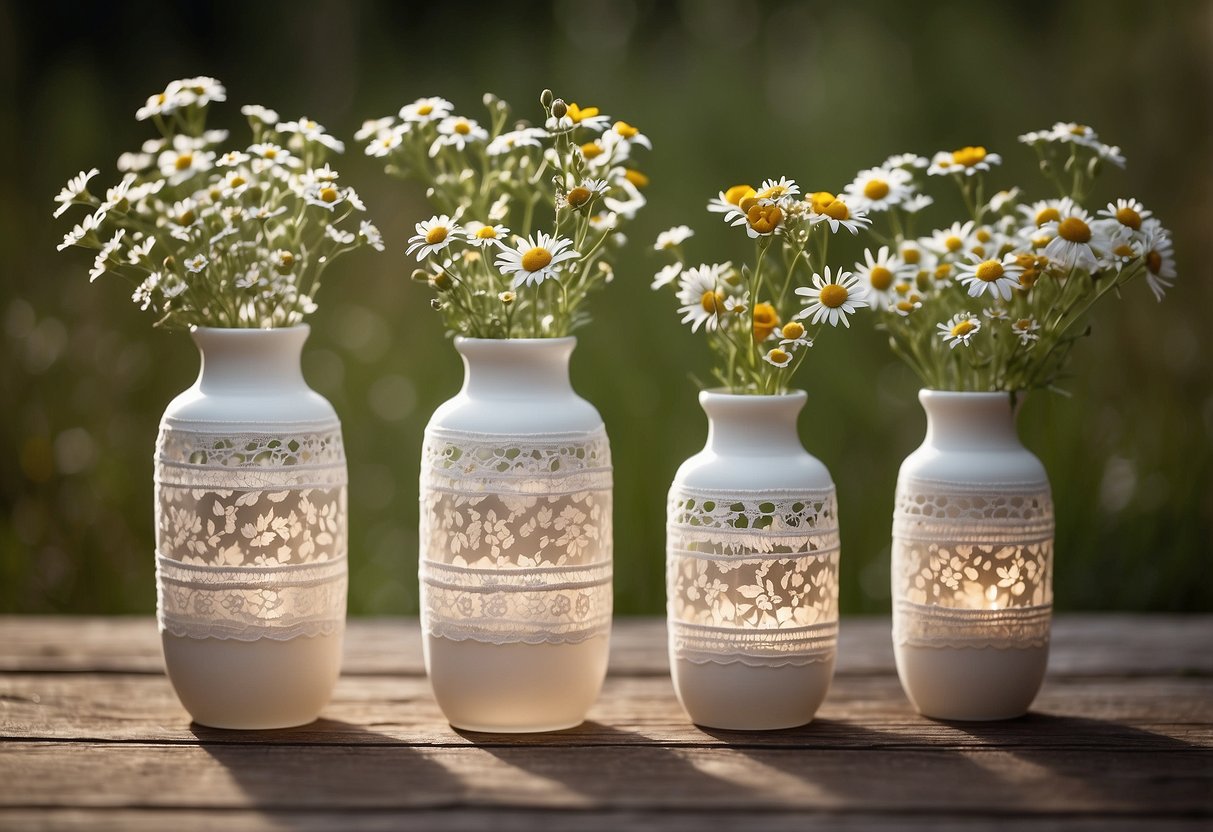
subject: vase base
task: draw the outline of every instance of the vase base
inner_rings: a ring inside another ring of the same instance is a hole
[[[737,662],[729,664],[697,663],[675,658],[671,660],[672,676],[677,697],[694,724],[710,728],[740,731],[778,730],[799,727],[810,723],[828,692],[834,669],[834,655],[827,659],[800,666],[788,665],[780,667],[752,666]]]
[[[610,638],[604,634],[576,643],[530,645],[523,643],[491,644],[472,640],[458,641],[427,635],[424,640],[426,668],[436,699],[448,722],[458,729],[483,733],[537,733],[564,730],[580,725],[596,699],[605,676]]]
[[[1048,646],[1000,649],[992,647],[979,648],[926,647],[896,644],[895,653],[898,672],[905,693],[920,714],[929,718],[951,721],[997,721],[1018,718],[1027,713],[1042,684],[1047,664]]]
[[[163,632],[162,643],[168,676],[182,704],[196,723],[208,727],[232,730],[268,730],[298,727],[315,721],[328,703],[340,670],[343,634],[297,638],[281,641],[266,638],[248,642],[229,639],[179,637]]]

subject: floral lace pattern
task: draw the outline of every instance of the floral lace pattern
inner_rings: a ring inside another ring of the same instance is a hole
[[[346,555],[346,471],[339,424],[333,422],[285,434],[226,434],[163,426],[156,446],[156,500],[158,619],[162,630],[193,638],[282,639],[336,632],[344,623],[347,574]]]
[[[537,436],[487,435],[431,428],[426,431],[421,474],[421,555],[418,568],[422,591],[422,625],[428,635],[459,641],[469,639],[490,643],[574,643],[609,631],[612,601],[611,461],[605,431]]]
[[[1048,642],[1052,600],[1053,508],[1047,482],[987,490],[913,480],[899,484],[893,528],[894,639],[900,644],[923,646],[1015,648],[1041,646]]]
[[[767,491],[738,492],[726,495],[676,485],[669,495],[667,537],[667,595],[672,655],[695,662],[734,663],[774,666],[822,661],[832,657],[836,646],[839,543],[834,489],[803,493]]]

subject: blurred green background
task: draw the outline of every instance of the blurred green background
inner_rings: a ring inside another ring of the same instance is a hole
[[[54,251],[65,227],[51,218],[52,197],[71,174],[97,164],[112,185],[116,157],[152,134],[132,116],[144,99],[175,77],[209,73],[228,85],[229,103],[215,107],[216,122],[244,138],[238,104],[260,102],[290,118],[306,113],[348,141],[364,118],[388,114],[422,94],[440,94],[474,118],[488,89],[533,116],[541,88],[637,124],[655,143],[641,165],[653,180],[613,285],[594,302],[595,324],[582,332],[573,367],[575,386],[601,410],[613,439],[616,469],[616,606],[619,613],[660,613],[663,608],[664,495],[677,465],[701,447],[707,429],[688,375],[706,376],[706,347],[677,323],[669,298],[647,288],[661,262],[650,249],[657,231],[685,221],[700,231],[688,247],[694,260],[738,255],[739,236],[703,210],[706,200],[727,185],[786,174],[810,189],[840,190],[856,171],[901,150],[925,153],[980,142],[1005,157],[991,184],[1019,183],[1047,195],[1017,134],[1067,119],[1090,123],[1130,159],[1127,172],[1110,171],[1097,197],[1138,196],[1174,230],[1180,279],[1162,305],[1141,285],[1097,311],[1093,335],[1075,351],[1069,398],[1035,393],[1022,412],[1022,436],[1050,470],[1057,504],[1056,601],[1063,609],[1213,609],[1213,453],[1213,325],[1213,151],[1213,3],[943,1],[938,3],[672,2],[429,4],[385,2],[39,3],[0,5],[0,149],[11,165],[1,178],[0,417],[0,612],[147,612],[154,609],[151,458],[159,414],[196,373],[197,356],[187,336],[155,331],[119,283],[88,285],[88,257]],[[305,359],[306,376],[343,416],[351,476],[351,613],[399,614],[416,612],[416,477],[422,429],[434,407],[458,390],[462,370],[423,289],[409,283],[404,245],[414,222],[430,215],[416,187],[390,180],[352,142],[338,169],[362,194],[390,246],[386,253],[358,252],[329,270]],[[801,425],[805,444],[829,466],[838,484],[843,538],[843,612],[887,611],[890,515],[897,467],[925,430],[911,373],[890,358],[880,335],[863,325],[821,341],[797,382],[811,394]],[[834,249],[831,260],[849,265],[858,252]]]

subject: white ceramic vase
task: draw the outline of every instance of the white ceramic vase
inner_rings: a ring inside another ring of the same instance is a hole
[[[599,413],[571,389],[568,364],[576,338],[492,340],[459,337],[454,343],[464,362],[465,378],[461,392],[438,408],[426,428],[421,472],[419,569],[425,662],[435,697],[448,721],[459,729],[487,732],[532,732],[558,730],[581,724],[597,696],[606,672],[612,601],[612,474],[608,439]]]
[[[329,402],[306,386],[299,363],[308,326],[278,329],[194,329],[192,335],[203,359],[197,382],[173,400],[162,417],[155,458],[158,618],[168,675],[183,705],[197,723],[219,728],[264,729],[288,727],[312,722],[328,702],[340,668],[347,588],[346,465],[339,422]]]
[[[779,396],[736,395],[705,390],[699,398],[710,424],[706,447],[679,468],[669,494],[667,538],[667,591],[670,663],[676,695],[694,723],[710,727],[739,730],[780,729],[809,723],[824,699],[832,679],[836,649],[839,546],[835,489],[827,468],[801,446],[796,421],[807,397],[802,390]]]
[[[925,442],[907,458],[900,469],[894,515],[892,551],[893,630],[898,671],[905,693],[924,716],[956,720],[995,720],[1024,715],[1039,690],[1046,670],[1052,603],[1053,510],[1047,474],[1041,462],[1019,442],[1011,396],[1006,393],[920,391],[919,397],[928,417]]]

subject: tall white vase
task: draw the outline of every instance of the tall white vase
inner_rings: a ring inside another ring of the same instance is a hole
[[[340,668],[347,588],[346,467],[340,425],[332,406],[305,383],[299,362],[308,326],[266,330],[197,328],[191,333],[203,359],[197,382],[170,403],[161,421],[155,461],[156,493],[158,619],[168,675],[183,704],[197,723],[221,728],[264,729],[294,726],[313,721],[328,702]]]
[[[669,494],[667,538],[667,590],[670,662],[676,694],[693,722],[710,727],[740,730],[779,729],[809,723],[823,700],[832,679],[836,649],[839,546],[835,489],[827,469],[801,446],[796,421],[807,397],[802,390],[779,396],[736,395],[707,391],[700,393],[700,402],[709,420],[706,448],[680,466]]]
[[[426,667],[436,699],[449,723],[461,729],[489,732],[532,732],[564,729],[581,723],[598,695],[606,671],[612,602],[612,474],[608,439],[599,413],[571,389],[568,366],[576,338],[491,340],[459,337],[454,341],[465,365],[463,390],[438,408],[426,428],[421,472],[419,573]]]
[[[1052,603],[1053,506],[1044,465],[1019,442],[1010,394],[921,390],[919,397],[928,417],[925,442],[906,459],[900,470],[893,523],[892,574],[895,655],[902,685],[914,706],[925,716],[958,720],[995,720],[1024,715],[1039,690],[1046,670]]]

